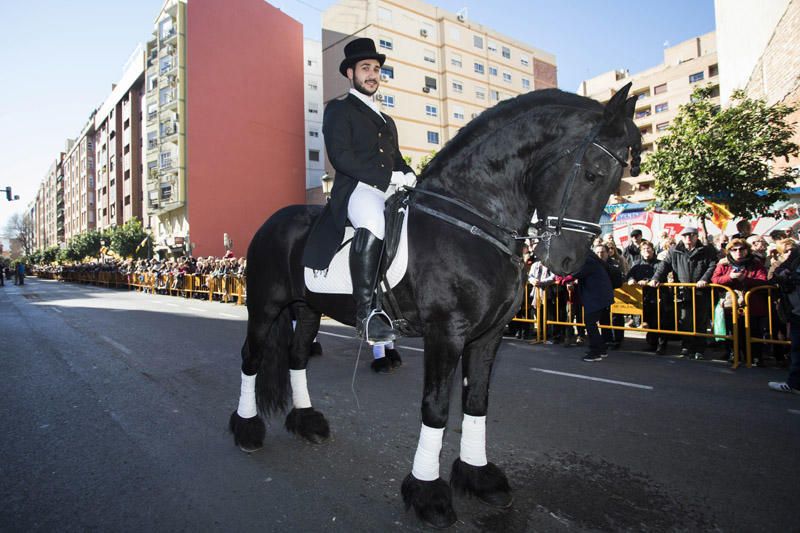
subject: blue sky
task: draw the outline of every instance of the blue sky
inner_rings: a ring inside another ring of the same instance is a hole
[[[108,96],[112,84],[121,77],[123,65],[138,43],[147,40],[163,1],[157,0],[28,0],[0,3],[0,62],[3,66],[0,84],[0,189],[10,185],[21,200],[10,203],[0,196],[0,234],[5,230],[6,220],[14,212],[23,211],[35,194],[39,184],[67,137],[76,137],[92,110]],[[626,68],[635,73],[661,63],[664,43],[674,44],[715,29],[713,0],[628,1],[614,0],[428,0],[433,4],[454,13],[467,7],[469,19],[556,55],[560,89],[575,91],[581,80],[617,68]],[[320,39],[321,12],[335,0],[275,0],[270,3],[304,24],[305,37]]]

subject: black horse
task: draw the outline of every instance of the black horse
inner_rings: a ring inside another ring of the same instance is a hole
[[[491,371],[504,328],[519,307],[523,293],[521,242],[516,235],[527,235],[534,212],[539,220],[536,256],[557,274],[568,274],[582,266],[591,239],[601,231],[596,223],[610,194],[616,190],[630,154],[633,176],[638,173],[641,136],[632,120],[635,98],[626,98],[630,85],[617,92],[605,106],[590,99],[552,89],[531,92],[497,104],[464,127],[427,166],[411,196],[408,224],[409,257],[406,275],[393,292],[404,317],[417,326],[425,344],[421,435],[412,470],[401,486],[406,508],[413,506],[419,518],[431,525],[444,528],[456,521],[450,489],[476,496],[491,505],[505,509],[513,500],[504,472],[485,458],[485,422]],[[311,407],[305,375],[309,352],[323,313],[343,323],[354,325],[355,307],[351,296],[312,294],[305,288],[301,260],[306,239],[320,207],[290,206],[274,214],[256,233],[247,252],[248,326],[242,353],[242,391],[238,408],[229,421],[237,445],[249,452],[262,446],[266,428],[256,409],[266,414],[286,409],[290,382],[293,406],[286,419],[287,429],[313,442],[323,442],[330,434],[325,416]],[[439,476],[439,453],[448,416],[451,383],[459,358],[463,366],[462,398],[464,418],[460,456],[453,464],[449,486]]]

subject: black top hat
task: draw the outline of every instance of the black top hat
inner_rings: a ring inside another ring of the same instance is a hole
[[[378,61],[381,66],[385,63],[386,55],[377,53],[374,41],[369,38],[358,38],[348,43],[344,48],[345,58],[341,63],[339,69],[340,73],[346,77],[348,68],[353,68],[358,61],[369,59],[374,59]]]

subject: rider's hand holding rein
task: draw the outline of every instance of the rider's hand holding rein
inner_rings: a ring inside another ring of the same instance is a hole
[[[413,188],[416,184],[416,177],[413,172],[409,172],[403,173],[399,171],[393,171],[390,180],[390,184],[395,185],[398,189],[401,188],[409,187]]]

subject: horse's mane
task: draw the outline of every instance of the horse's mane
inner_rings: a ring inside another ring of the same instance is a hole
[[[430,173],[440,172],[442,163],[450,160],[452,156],[476,138],[486,134],[533,110],[547,106],[568,107],[599,112],[603,112],[604,106],[597,101],[571,93],[565,92],[558,89],[543,89],[523,94],[511,99],[505,100],[494,106],[485,110],[481,114],[459,130],[457,134],[440,150],[422,172],[422,178]]]

